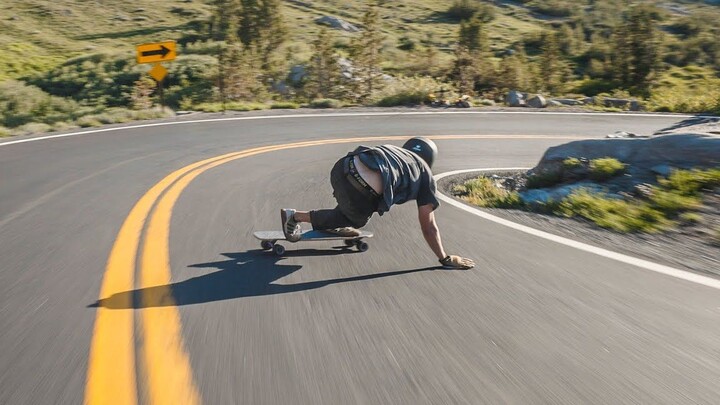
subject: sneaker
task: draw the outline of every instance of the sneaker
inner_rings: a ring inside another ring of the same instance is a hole
[[[356,237],[360,236],[361,232],[358,229],[350,227],[344,227],[342,228],[330,229],[326,231],[342,237]]]
[[[300,240],[301,234],[301,227],[294,218],[296,210],[292,209],[281,209],[281,213],[282,229],[286,239],[291,242],[296,242]]]

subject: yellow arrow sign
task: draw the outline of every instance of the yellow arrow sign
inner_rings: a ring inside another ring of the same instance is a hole
[[[176,45],[175,41],[166,41],[162,42],[138,45],[136,49],[137,51],[137,62],[141,64],[148,63],[153,63],[173,60],[177,57],[176,49]]]
[[[153,66],[153,68],[148,72],[150,76],[158,82],[162,81],[164,79],[168,72],[166,68],[164,67],[159,63],[158,63]]]

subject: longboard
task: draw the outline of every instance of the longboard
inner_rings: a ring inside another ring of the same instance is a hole
[[[369,249],[369,245],[361,239],[374,237],[373,233],[362,230],[359,236],[346,237],[323,231],[311,230],[307,230],[302,233],[299,242],[316,241],[326,241],[343,240],[347,247],[355,246],[360,252],[364,252]],[[281,231],[257,231],[252,234],[256,239],[260,240],[263,250],[272,250],[276,255],[281,256],[285,253],[286,249],[283,245],[277,244],[277,241],[286,240],[284,233]]]

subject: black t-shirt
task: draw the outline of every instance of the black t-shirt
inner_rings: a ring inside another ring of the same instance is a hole
[[[411,151],[392,145],[383,145],[374,147],[359,146],[351,155],[359,155],[360,159],[369,169],[380,172],[383,183],[383,195],[377,211],[381,215],[389,210],[392,205],[401,204],[411,200],[416,200],[418,206],[432,204],[434,210],[440,205],[436,195],[436,185],[430,169],[423,159]]]

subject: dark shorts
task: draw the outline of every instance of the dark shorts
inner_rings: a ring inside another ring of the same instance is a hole
[[[366,190],[360,190],[357,186],[357,184],[353,185],[348,177],[346,159],[353,157],[344,157],[336,162],[331,171],[330,178],[331,184],[333,188],[333,194],[337,202],[337,207],[333,209],[328,209],[314,210],[310,212],[311,220],[313,228],[317,230],[332,229],[344,227],[351,227],[360,228],[366,225],[373,213],[377,211],[379,201],[379,197],[373,196]]]

